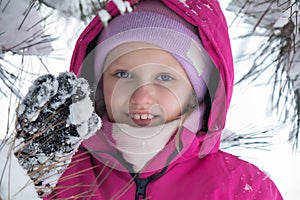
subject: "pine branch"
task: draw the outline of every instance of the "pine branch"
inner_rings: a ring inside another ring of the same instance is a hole
[[[292,141],[294,147],[298,146],[300,130],[298,123],[300,116],[298,96],[297,89],[300,80],[297,78],[300,73],[299,61],[300,51],[300,37],[298,29],[299,25],[298,15],[300,6],[300,1],[272,0],[259,1],[239,0],[232,0],[228,7],[228,10],[239,14],[239,16],[246,23],[252,26],[252,30],[242,36],[244,39],[248,38],[259,37],[264,39],[257,48],[251,52],[250,51],[241,56],[253,61],[253,65],[249,70],[236,84],[246,81],[255,81],[267,71],[272,71],[269,82],[272,89],[270,106],[274,113],[281,110],[283,122],[292,123],[293,127],[290,134],[289,141]],[[233,27],[235,22],[230,25]],[[292,110],[290,105],[293,106]]]

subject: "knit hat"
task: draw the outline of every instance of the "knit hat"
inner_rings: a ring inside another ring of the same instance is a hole
[[[207,90],[207,85],[209,81],[210,74],[214,65],[203,46],[197,33],[197,29],[191,25],[167,7],[159,0],[146,0],[137,4],[135,10],[131,13],[127,13],[116,17],[109,23],[107,28],[102,31],[98,39],[96,50],[94,71],[95,73],[95,80],[99,81],[105,68],[115,59],[123,54],[142,48],[146,48],[150,46],[159,48],[165,50],[173,55],[178,61],[184,69],[189,78],[195,92],[199,100],[202,100]],[[129,50],[122,52],[121,54],[107,60],[108,53],[116,47],[127,42],[138,42],[149,43],[145,47],[138,45]]]

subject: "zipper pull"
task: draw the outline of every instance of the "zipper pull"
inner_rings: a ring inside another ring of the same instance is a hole
[[[136,187],[136,200],[138,200],[141,195],[144,200],[146,197],[146,188],[149,182],[149,180],[147,179],[143,179],[137,178],[135,179]]]

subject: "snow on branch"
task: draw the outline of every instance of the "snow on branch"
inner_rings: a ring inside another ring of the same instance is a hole
[[[53,50],[51,43],[54,39],[49,35],[45,33],[44,28],[42,24],[45,19],[37,10],[34,3],[29,4],[24,0],[4,0],[0,2],[0,24],[1,28],[0,43],[1,50],[0,54],[3,56],[6,52],[12,52],[13,54],[26,55],[35,55],[42,56],[49,55]]]
[[[275,0],[254,1],[244,0],[231,0],[226,10],[236,13],[236,18],[232,21],[230,27],[239,24],[238,19],[242,19],[244,22],[252,27],[250,31],[239,36],[242,38],[255,38],[260,41],[255,49],[249,50],[239,57],[243,59],[249,59],[253,63],[249,70],[237,83],[247,80],[254,81],[267,71],[272,71],[269,80],[268,85],[272,86],[271,105],[269,109],[280,114],[284,121],[292,124],[291,133],[289,139],[294,145],[294,147],[298,148],[300,129],[300,77],[300,33],[299,29],[300,25],[299,15],[300,7],[300,0],[294,0],[289,1],[283,0],[273,1]]]
[[[57,10],[64,15],[67,15],[72,16],[85,22],[87,22],[91,19],[96,15],[98,14],[100,18],[104,25],[107,25],[107,23],[110,18],[110,16],[106,9],[107,2],[108,3],[112,1],[116,6],[119,10],[122,15],[126,12],[132,12],[132,8],[129,2],[128,1],[118,0],[39,0],[38,2],[43,4],[53,9]]]
[[[30,77],[32,74],[26,72],[28,68],[23,65],[26,60],[31,60],[32,57],[37,57],[43,66],[44,64],[42,60],[53,52],[52,42],[57,39],[49,35],[46,30],[48,25],[46,22],[51,14],[49,13],[46,15],[41,13],[37,4],[33,1],[28,2],[27,0],[2,0],[0,3],[0,24],[1,28],[0,39],[0,95],[6,97],[10,96],[10,92],[18,98],[20,99],[22,96],[20,85],[24,82],[24,77]],[[32,62],[28,62],[28,64],[32,64]],[[20,61],[17,65],[14,64]],[[39,71],[39,68],[34,70]]]

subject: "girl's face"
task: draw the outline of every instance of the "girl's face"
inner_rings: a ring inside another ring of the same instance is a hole
[[[169,53],[160,49],[154,48],[145,48],[143,49],[135,50],[124,54],[111,62],[103,73],[103,92],[106,109],[109,118],[112,122],[123,123],[135,126],[149,126],[158,125],[178,119],[181,115],[187,111],[188,107],[194,106],[196,101],[191,84],[184,70],[176,59]]]

